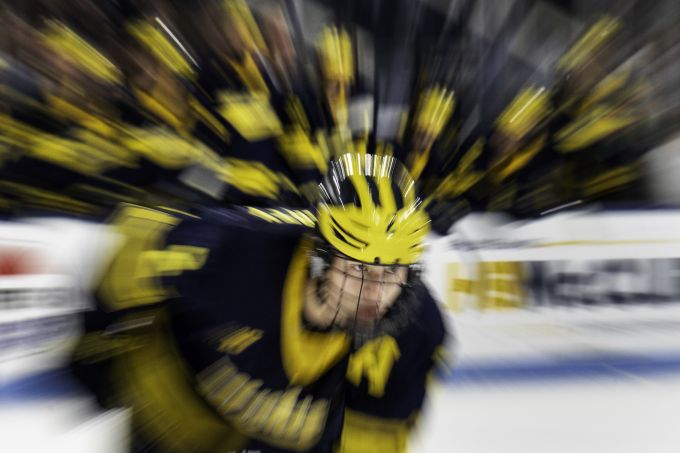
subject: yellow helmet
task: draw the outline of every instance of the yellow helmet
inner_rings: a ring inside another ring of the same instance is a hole
[[[452,114],[455,107],[455,96],[453,92],[438,86],[436,86],[427,90],[420,95],[415,117],[414,125],[416,129],[434,137],[438,137],[441,133]]]
[[[317,46],[323,75],[328,79],[345,83],[351,83],[354,77],[354,65],[351,40],[347,31],[333,27],[325,27],[318,41]]]
[[[348,258],[370,264],[393,265],[407,265],[416,263],[422,251],[424,239],[430,228],[430,220],[415,192],[415,183],[403,165],[392,156],[349,153],[332,162],[328,173],[320,185],[321,199],[318,211],[318,226],[321,236],[331,247]]]
[[[593,24],[579,40],[561,57],[557,63],[557,69],[563,71],[572,71],[585,65],[596,57],[599,52],[619,33],[623,26],[622,21],[618,18],[606,15]]]
[[[529,87],[522,90],[505,109],[496,122],[498,129],[507,135],[517,140],[521,139],[533,129],[550,114],[550,93],[543,87]]]

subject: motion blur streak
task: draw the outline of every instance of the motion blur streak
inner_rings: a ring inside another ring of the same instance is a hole
[[[680,370],[680,345],[673,334],[678,324],[680,200],[680,3],[673,0],[475,0],[5,0],[0,3],[0,250],[0,448],[5,451],[128,451],[130,414],[125,410],[102,413],[65,371],[97,278],[114,267],[125,295],[141,288],[145,302],[165,297],[155,279],[201,267],[208,253],[198,246],[148,252],[138,267],[111,258],[121,247],[161,246],[160,235],[183,217],[226,206],[247,206],[252,215],[269,223],[314,226],[317,186],[332,159],[348,152],[393,155],[407,166],[431,220],[432,237],[424,275],[458,324],[457,369],[441,373],[447,392],[465,387],[541,382],[555,378],[615,378],[649,387],[648,375]],[[531,389],[500,398],[506,419],[529,417],[521,406],[537,394]],[[129,206],[153,212],[156,228],[139,219],[109,227],[101,225]],[[458,426],[476,427],[467,409],[480,404],[496,415],[495,401],[483,396],[471,403],[464,396]],[[210,415],[192,406],[207,444],[220,435]],[[662,423],[638,451],[667,451]],[[452,427],[436,422],[423,431],[448,447],[457,441],[440,435]],[[180,363],[139,360],[137,372],[166,366],[181,375]],[[467,436],[458,451],[494,451],[491,445]],[[113,353],[94,340],[87,351],[92,360]],[[598,451],[611,451],[617,436],[612,432]],[[151,418],[145,423],[164,432],[175,429]],[[544,422],[562,407],[558,401],[550,411],[541,407]],[[136,351],[136,337],[117,347]],[[122,389],[131,370],[118,370]],[[183,396],[171,394],[167,406],[178,405]],[[678,413],[662,405],[669,420]],[[445,418],[435,400],[435,417]],[[563,422],[570,426],[581,412]],[[454,401],[449,393],[438,401]]]

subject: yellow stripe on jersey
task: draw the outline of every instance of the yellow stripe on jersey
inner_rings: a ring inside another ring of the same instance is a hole
[[[77,34],[72,30],[60,22],[53,20],[47,20],[43,37],[48,46],[60,53],[65,55],[93,76],[108,83],[120,83],[122,79],[122,75],[120,71],[114,64]]]
[[[281,151],[289,164],[296,168],[316,168],[322,173],[327,172],[327,157],[324,153],[319,145],[313,143],[310,136],[303,128],[296,126],[278,138],[278,144]]]
[[[140,105],[177,131],[186,134],[194,127],[195,119],[187,115],[180,116],[179,112],[183,110],[183,106],[172,105],[172,98],[164,95],[162,91],[163,87],[156,85],[153,92],[150,94],[133,87],[132,90],[136,97]]]
[[[604,16],[591,26],[587,31],[560,59],[557,64],[557,68],[561,70],[568,71],[574,70],[587,64],[601,50],[603,46],[615,36],[623,26],[622,21],[616,17],[608,16]]]
[[[189,451],[241,451],[248,441],[244,436],[217,416],[194,391],[188,370],[171,341],[164,332],[167,316],[161,311],[147,311],[126,317],[125,322],[134,323],[136,318],[145,317],[153,320],[153,324],[134,333],[145,347],[129,350],[113,359],[112,366],[112,390],[108,396],[111,404],[132,407],[133,426],[142,434],[142,438],[158,446],[160,450],[172,453],[181,453]]]
[[[283,133],[283,129],[279,119],[266,97],[238,94],[226,92],[219,92],[218,97],[220,105],[218,109],[221,115],[245,138],[249,141],[258,141],[267,138],[277,136]]]
[[[425,168],[429,160],[430,156],[430,149],[428,148],[421,151],[415,151],[409,154],[407,161],[408,163],[409,172],[414,179],[417,180]]]
[[[317,49],[323,74],[326,79],[347,84],[353,82],[355,69],[350,37],[346,30],[333,27],[324,27],[320,36],[317,42]]]
[[[349,351],[350,339],[348,335],[343,332],[322,333],[307,331],[302,324],[302,314],[308,277],[308,252],[311,246],[310,241],[303,241],[298,247],[290,264],[284,287],[281,323],[281,330],[282,360],[286,374],[293,385],[308,385],[314,382],[340,360]]]
[[[610,74],[597,84],[595,88],[591,91],[583,102],[579,105],[578,112],[580,114],[584,113],[599,104],[605,101],[613,95],[618,94],[631,94],[624,91],[629,83],[631,75],[631,71],[630,67],[625,67]]]
[[[189,105],[192,111],[200,120],[216,134],[226,142],[230,140],[230,135],[225,126],[194,97],[193,96],[189,98]]]
[[[345,413],[344,423],[341,438],[336,453],[372,453],[377,452],[404,453],[407,447],[409,430],[407,421],[401,420],[383,419],[347,409]]]
[[[556,139],[558,142],[557,149],[563,152],[573,152],[587,147],[636,122],[637,117],[618,109],[602,106],[594,108],[557,132]]]
[[[155,127],[151,128],[129,128],[125,130],[126,135],[120,142],[129,150],[165,168],[172,169],[180,169],[193,164],[203,164],[209,166],[220,160],[216,153],[199,141],[192,138],[185,138],[162,127]]]
[[[309,134],[311,130],[310,125],[301,102],[298,96],[290,95],[286,100],[285,108],[287,113],[292,119],[293,124]]]
[[[229,63],[234,71],[236,72],[241,80],[253,96],[264,99],[268,99],[270,93],[260,71],[250,53],[246,53],[242,61],[238,61],[234,59],[229,59]]]
[[[302,387],[292,385],[284,390],[273,391],[263,385],[263,382],[241,371],[226,356],[200,373],[198,377],[198,390],[217,412],[240,431],[252,438],[264,441],[268,444],[289,450],[307,451],[318,442],[323,433],[330,405],[328,399],[315,399],[310,395],[300,398]]]
[[[77,105],[65,99],[46,92],[45,96],[47,103],[52,113],[58,116],[68,118],[74,121],[92,131],[109,138],[115,138],[118,129],[106,119],[99,117],[81,108]]]
[[[84,214],[93,214],[97,212],[99,208],[94,205],[76,199],[68,196],[22,184],[5,181],[0,181],[0,192],[11,194],[21,199],[24,204],[31,206],[52,209],[57,211]]]
[[[157,261],[148,256],[144,257],[146,252],[162,250],[165,234],[178,223],[179,219],[166,213],[143,207],[128,205],[121,208],[114,218],[113,223],[116,230],[123,238],[124,242],[119,252],[113,259],[101,283],[98,291],[104,304],[112,311],[161,302],[165,299],[167,292],[160,284],[157,279],[158,274],[153,271],[152,263]],[[201,259],[188,261],[175,255],[173,259],[173,272],[178,272],[183,268],[196,269],[202,263]]]
[[[247,3],[243,0],[223,0],[223,4],[226,12],[230,20],[229,26],[234,28],[238,34],[240,39],[243,40],[244,47],[250,51],[265,53],[267,49],[265,41]]]
[[[175,73],[187,78],[191,78],[194,74],[193,69],[184,57],[157,27],[151,23],[146,21],[137,21],[127,25],[127,31],[141,43],[166,66]]]
[[[455,97],[453,92],[438,86],[434,86],[421,94],[419,99],[417,109],[414,118],[414,126],[416,130],[429,136],[438,137],[453,113],[455,106]]]
[[[530,87],[522,90],[505,109],[495,123],[499,130],[515,140],[521,139],[544,120],[550,112],[551,108],[550,103],[550,95],[545,87]]]
[[[233,355],[237,355],[241,353],[250,346],[262,338],[263,334],[263,331],[259,329],[254,329],[247,327],[243,327],[231,333],[225,338],[221,339],[218,351]]]
[[[266,208],[247,207],[247,212],[251,215],[262,219],[271,223],[282,223],[298,225],[303,225],[311,228],[315,226],[316,222],[316,218],[309,210]]]
[[[542,135],[533,140],[528,146],[516,152],[499,162],[495,168],[494,181],[496,183],[500,183],[521,169],[533,159],[544,147],[547,141],[547,134],[542,134]]]
[[[60,166],[88,175],[99,174],[110,169],[122,166],[129,167],[136,167],[137,156],[124,146],[119,145],[116,141],[108,140],[97,132],[108,133],[115,129],[103,130],[99,127],[110,128],[103,122],[88,124],[88,120],[83,118],[83,125],[96,127],[93,129],[87,128],[75,128],[70,131],[72,138],[54,135],[32,127],[5,115],[0,115],[0,142],[15,146],[34,158],[47,161]]]
[[[227,158],[222,160],[220,165],[212,165],[209,167],[215,171],[219,179],[234,187],[245,194],[267,198],[276,199],[282,190],[286,190],[297,194],[297,190],[293,183],[283,174],[272,171],[261,162],[231,158]]]
[[[271,223],[282,223],[282,221],[276,217],[268,213],[263,209],[254,208],[249,206],[247,209],[249,214],[267,221]]]
[[[478,139],[465,154],[461,159],[455,170],[445,177],[435,191],[433,197],[451,198],[459,195],[463,193],[479,181],[484,175],[482,172],[473,170],[474,161],[480,156],[484,149],[485,143],[485,139]]]
[[[618,189],[631,183],[640,177],[642,171],[636,166],[633,165],[629,166],[621,166],[613,168],[583,182],[579,187],[584,197],[589,197],[601,195],[606,192]]]
[[[206,262],[209,251],[207,248],[184,245],[173,245],[164,250],[152,250],[141,252],[139,259],[139,268],[135,275],[138,278],[151,278],[161,276],[175,276],[180,274],[185,271],[200,269]]]

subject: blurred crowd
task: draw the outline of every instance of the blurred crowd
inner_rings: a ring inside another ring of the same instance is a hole
[[[670,1],[647,7],[640,2],[626,2],[626,9],[593,14],[572,42],[552,58],[548,70],[530,69],[519,83],[507,56],[508,45],[501,32],[490,42],[465,31],[473,2],[450,2],[460,6],[443,24],[431,24],[425,14],[413,14],[414,8],[375,2],[317,2],[218,0],[27,0],[1,4],[0,16],[0,209],[7,216],[54,212],[101,220],[120,202],[188,210],[197,205],[244,204],[306,206],[313,202],[313,189],[333,156],[346,151],[394,154],[408,166],[426,200],[436,230],[443,231],[465,213],[475,210],[506,211],[521,218],[598,200],[632,203],[649,202],[641,160],[646,153],[676,135],[680,101],[677,85],[679,11]],[[334,11],[328,22],[311,27],[299,17],[312,4]],[[367,16],[369,24],[360,24],[356,16]]]

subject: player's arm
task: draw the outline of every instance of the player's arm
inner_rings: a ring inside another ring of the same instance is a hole
[[[152,443],[160,451],[176,452],[191,451],[240,451],[247,441],[213,412],[194,390],[191,375],[172,334],[169,304],[176,300],[188,277],[194,274],[215,271],[210,258],[218,253],[225,240],[225,236],[218,225],[176,211],[128,205],[121,208],[112,220],[112,226],[120,236],[120,245],[111,260],[97,291],[97,310],[87,314],[86,330],[76,350],[73,367],[75,372],[105,406],[126,406],[134,408],[133,424],[135,441]]]

